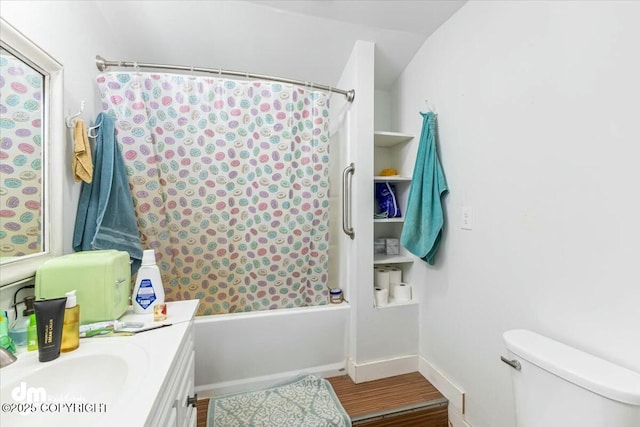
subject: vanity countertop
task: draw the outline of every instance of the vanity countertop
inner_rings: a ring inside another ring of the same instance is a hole
[[[129,336],[106,336],[80,339],[80,348],[68,353],[61,353],[60,357],[50,362],[39,363],[37,352],[19,352],[17,361],[1,370],[0,377],[0,398],[2,406],[0,413],[0,425],[44,425],[85,426],[144,425],[150,415],[156,410],[156,398],[168,385],[167,375],[179,353],[180,347],[191,326],[199,300],[167,302],[167,320],[160,322],[153,322],[153,315],[135,315],[131,309],[119,320],[143,322],[146,328],[159,325],[172,325]]]

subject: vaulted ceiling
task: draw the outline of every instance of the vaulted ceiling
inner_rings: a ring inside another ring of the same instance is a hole
[[[336,85],[356,39],[376,42],[375,84],[377,89],[387,89],[396,79],[426,39],[466,2],[461,0],[372,0],[240,1],[128,1],[98,0],[98,4],[113,30],[118,32],[128,45],[119,51],[130,52],[131,58],[115,58],[108,52],[95,52],[108,59],[190,65],[268,74],[331,85]]]

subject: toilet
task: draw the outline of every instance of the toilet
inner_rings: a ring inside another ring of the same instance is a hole
[[[528,330],[519,329],[506,331],[503,336],[508,356],[501,358],[510,367],[515,401],[516,427],[640,427],[640,373],[630,370]]]

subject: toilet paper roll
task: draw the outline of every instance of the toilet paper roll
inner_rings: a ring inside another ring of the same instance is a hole
[[[400,283],[398,284],[394,284],[393,286],[394,302],[409,302],[412,298],[411,285],[404,283]]]
[[[389,281],[391,285],[396,284],[402,283],[402,270],[398,268],[393,268],[389,270]]]
[[[388,289],[379,288],[375,288],[374,293],[375,304],[377,308],[378,307],[383,306],[388,304]]]
[[[379,288],[385,289],[389,290],[390,284],[390,276],[389,271],[385,269],[379,268],[374,271],[374,287]]]
[[[402,282],[402,272],[399,268],[395,267],[391,267],[388,269],[390,278],[389,281],[389,296],[392,297],[394,296],[394,285]]]

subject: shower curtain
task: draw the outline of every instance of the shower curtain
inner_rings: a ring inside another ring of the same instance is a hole
[[[327,304],[329,189],[328,97],[323,93],[277,83],[167,74],[134,72],[101,74],[97,79],[104,109],[116,122],[117,139],[124,157],[144,248],[154,248],[161,271],[167,300],[201,299],[199,314],[213,314]]]

